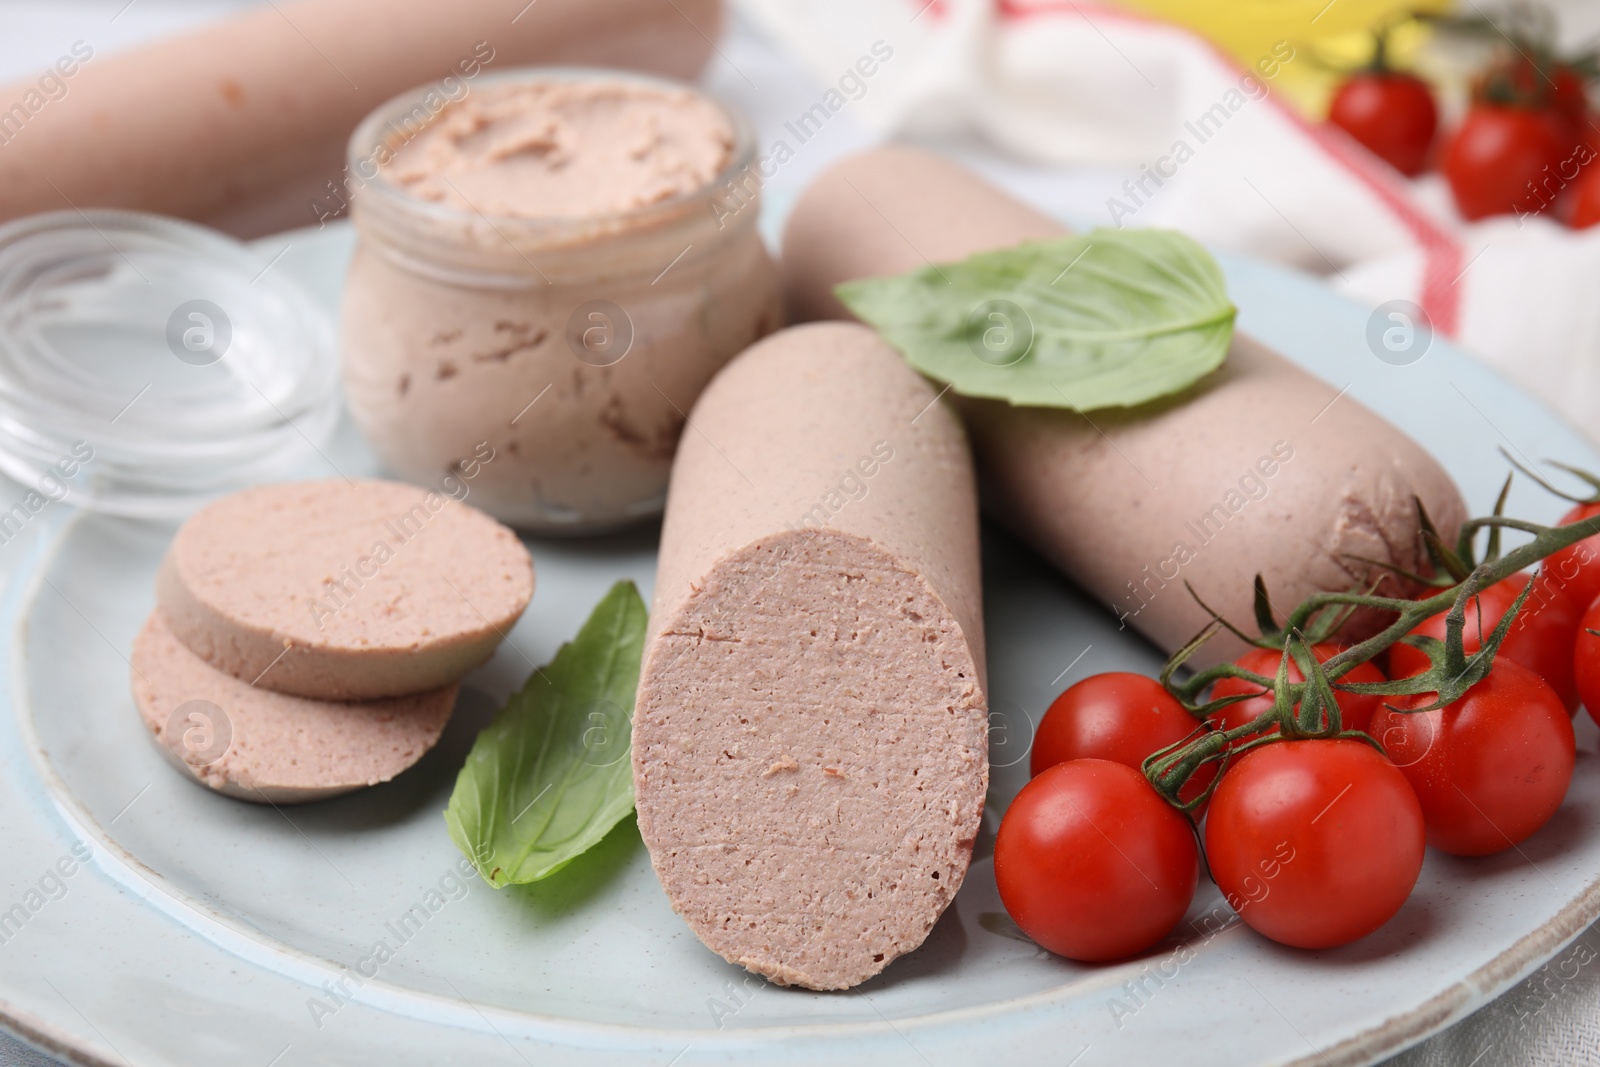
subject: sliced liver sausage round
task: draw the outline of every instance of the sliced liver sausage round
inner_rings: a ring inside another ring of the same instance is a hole
[[[170,762],[212,789],[243,800],[279,804],[323,799],[387,781],[414,764],[436,743],[453,710],[459,686],[453,683],[424,693],[374,701],[345,703],[301,698],[261,689],[209,666],[177,639],[157,609],[136,637],[131,656],[133,694],[141,716]]]
[[[1224,366],[1178,399],[1084,415],[1058,409],[1014,408],[1002,402],[958,399],[978,461],[985,506],[1121,619],[1170,652],[1196,634],[1211,618],[1183,587],[1187,580],[1209,605],[1242,626],[1252,621],[1252,578],[1261,572],[1280,615],[1314,591],[1344,591],[1384,573],[1354,558],[1365,557],[1415,571],[1426,565],[1413,498],[1419,498],[1448,540],[1466,513],[1458,489],[1436,461],[1404,433],[1353,399],[1239,333]],[[953,163],[921,151],[888,147],[851,158],[824,173],[801,198],[787,226],[783,254],[785,297],[794,318],[849,318],[831,288],[846,279],[890,275],[1064,232],[1060,224],[1018,203]],[[1243,644],[1224,632],[1193,660],[1202,666],[1236,654]],[[1347,637],[1373,631],[1381,620],[1362,616],[1346,626]],[[1389,577],[1384,591],[1405,594],[1407,585]]]
[[[987,744],[975,489],[967,445],[957,419],[894,350],[861,325],[833,323],[791,328],[752,346],[720,373],[697,403],[673,468],[647,649],[634,719],[633,753],[639,827],[673,906],[710,949],[780,984],[834,990],[854,986],[921,944],[965,876],[987,788]]]
[[[434,689],[453,682],[489,658],[533,595],[531,558],[513,532],[487,516],[436,491],[390,482],[329,480],[261,486],[218,500],[192,517],[176,535],[158,574],[157,591],[160,606],[177,638],[212,666],[259,687],[318,700],[374,699]]]

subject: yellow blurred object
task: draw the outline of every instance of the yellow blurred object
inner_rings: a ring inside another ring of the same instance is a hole
[[[1338,70],[1357,67],[1370,60],[1373,44],[1372,29],[1403,20],[1408,13],[1441,13],[1452,6],[1447,0],[1206,0],[1120,0],[1126,8],[1187,27],[1203,35],[1247,69],[1263,56],[1271,56],[1275,44],[1286,41],[1295,47],[1296,59],[1284,65],[1273,86],[1310,118],[1320,120],[1325,116],[1329,97],[1342,76]],[[1404,69],[1429,34],[1425,24],[1413,21],[1398,27],[1390,38],[1390,59]]]

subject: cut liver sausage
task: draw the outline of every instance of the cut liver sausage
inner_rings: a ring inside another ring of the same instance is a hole
[[[987,786],[987,745],[975,490],[967,446],[957,419],[895,351],[862,325],[835,323],[792,328],[756,344],[721,372],[695,406],[673,469],[647,650],[634,720],[633,753],[639,827],[673,906],[712,950],[780,984],[832,990],[855,986],[922,942],[965,876]]]
[[[261,486],[209,504],[182,527],[168,551],[157,580],[158,601],[173,631],[191,650],[213,666],[260,688],[322,700],[364,700],[420,692],[452,683],[489,658],[525,608],[533,591],[532,561],[514,533],[489,517],[436,491],[390,482],[329,480]]]
[[[171,762],[212,789],[240,799],[278,804],[324,799],[389,780],[421,758],[436,743],[455,705],[458,687],[455,683],[425,693],[375,701],[348,703],[305,699],[268,691],[211,668],[178,640],[157,610],[136,637],[131,657],[133,693],[142,718]]]
[[[1281,615],[1314,591],[1349,589],[1372,573],[1352,557],[1366,557],[1416,571],[1425,564],[1412,497],[1420,498],[1448,540],[1466,512],[1459,492],[1438,463],[1406,435],[1359,403],[1238,333],[1225,365],[1182,397],[1137,408],[1096,411],[1091,418],[1063,410],[1011,407],[1001,402],[959,399],[980,469],[985,505],[1066,574],[1168,652],[1195,635],[1210,618],[1183,587],[1188,580],[1208,604],[1242,626],[1252,621],[1252,580],[1260,572]],[[889,147],[854,157],[825,172],[799,201],[784,236],[783,265],[789,313],[798,319],[850,317],[831,289],[842,280],[894,274],[1064,232],[1058,223],[1011,199],[963,168],[921,151]],[[1205,665],[1239,653],[1243,644],[1224,632],[1193,661]],[[1373,628],[1376,620],[1363,617],[1345,628],[1349,637]]]

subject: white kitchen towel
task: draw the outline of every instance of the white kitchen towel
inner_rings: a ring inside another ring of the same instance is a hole
[[[949,141],[976,135],[1015,160],[1066,167],[1121,167],[1129,177],[1094,207],[1097,225],[1176,227],[1212,244],[1324,274],[1334,287],[1373,307],[1400,299],[1419,306],[1431,325],[1533,392],[1600,441],[1600,311],[1593,291],[1600,274],[1600,228],[1575,233],[1544,217],[1500,218],[1469,225],[1456,217],[1439,176],[1408,182],[1331,126],[1307,123],[1273,88],[1286,65],[1314,62],[1291,33],[1245,67],[1186,30],[1122,10],[1073,0],[736,0],[741,10],[828,85],[879,40],[895,54],[860,100],[841,99],[876,136]]]

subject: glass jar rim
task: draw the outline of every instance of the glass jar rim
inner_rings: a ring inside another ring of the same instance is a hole
[[[500,233],[564,244],[587,236],[653,228],[708,203],[754,163],[756,145],[753,125],[740,112],[694,85],[663,77],[604,67],[530,65],[484,74],[473,80],[480,86],[550,82],[610,82],[692,93],[715,106],[727,120],[735,138],[727,162],[707,184],[643,207],[601,215],[535,218],[492,214],[421,199],[381,179],[382,164],[375,163],[379,152],[390,143],[389,133],[398,117],[413,114],[442,83],[433,82],[405,91],[382,104],[361,121],[348,142],[345,167],[347,184],[353,178],[358,184],[349,190],[352,201],[362,197],[364,210],[382,204],[380,209],[400,212],[441,227],[469,227],[482,221]],[[445,112],[447,103],[411,134],[413,138]],[[370,177],[364,174],[361,167],[370,167]]]

